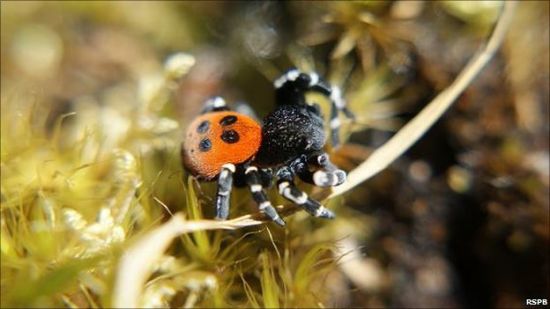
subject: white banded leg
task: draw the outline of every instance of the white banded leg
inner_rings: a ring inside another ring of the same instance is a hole
[[[293,182],[293,175],[289,168],[283,167],[278,173],[278,186],[279,194],[283,196],[286,199],[304,208],[307,212],[316,217],[331,219],[335,217],[333,213],[318,202],[308,197],[306,193],[298,189]]]
[[[345,182],[347,177],[346,172],[337,168],[330,160],[328,153],[321,152],[313,155],[308,158],[308,165],[317,167],[319,169],[312,173],[312,178],[313,184],[320,187],[324,187],[337,186]]]
[[[235,165],[229,163],[223,165],[221,169],[220,173],[218,177],[218,185],[217,190],[215,208],[216,206],[216,219],[226,220],[228,216],[229,212],[229,208],[230,196],[232,188],[233,178],[233,173],[235,173],[236,169]]]
[[[313,184],[320,187],[330,187],[337,186],[345,182],[346,178],[346,174],[344,171],[337,169],[333,171],[325,170],[321,169],[312,173]]]
[[[270,219],[276,223],[281,226],[285,225],[284,221],[279,215],[268,199],[262,186],[260,176],[257,168],[253,166],[246,168],[245,174],[247,183],[249,186],[253,198],[258,205],[260,211],[267,215]]]
[[[332,103],[336,108],[339,111],[343,112],[347,118],[351,119],[355,119],[355,115],[347,108],[345,99],[343,97],[342,92],[340,88],[336,86],[332,86],[325,85],[325,87],[328,86],[330,89],[330,94],[328,94]]]
[[[341,89],[336,86],[332,86],[318,75],[315,73],[303,73],[296,69],[291,69],[274,81],[274,87],[278,90],[282,90],[286,88],[294,88],[294,90],[311,91],[318,92],[329,97],[330,101],[337,111],[343,112],[348,118],[353,119],[355,118],[354,114],[347,108],[345,99],[343,97]]]
[[[339,117],[337,108],[335,104],[331,104],[330,114],[330,118],[329,123],[331,138],[332,143],[333,147],[337,147],[340,143],[340,130],[341,122]]]
[[[331,162],[327,153],[322,152],[318,152],[311,155],[307,158],[307,167],[297,172],[298,176],[304,181],[320,187],[328,187],[337,186],[345,182],[347,176],[345,171],[339,169]]]
[[[291,69],[274,82],[278,104],[306,104],[305,99],[305,92],[310,91],[317,92],[329,97],[331,104],[330,124],[331,138],[333,147],[337,147],[340,143],[339,136],[339,131],[341,122],[338,116],[340,112],[344,113],[347,118],[351,119],[355,119],[354,115],[346,106],[346,102],[343,96],[340,88],[336,86],[332,86],[322,79],[315,73],[303,73],[295,69]]]
[[[349,119],[355,119],[354,114],[346,107],[346,103],[342,95],[340,88],[336,86],[323,85],[319,88],[323,88],[323,94],[328,89],[328,95],[331,101],[331,110],[330,115],[329,124],[331,135],[331,139],[333,147],[338,147],[340,143],[340,139],[339,134],[341,125],[341,121],[339,117],[339,112],[342,112]]]
[[[244,114],[260,122],[260,119],[254,110],[248,103],[243,101],[240,101],[233,104],[233,110],[236,112]]]
[[[290,70],[278,78],[278,79],[274,81],[274,85],[276,89],[282,88],[286,83],[296,81],[298,77],[302,74],[299,70],[295,69],[290,69]]]
[[[222,97],[218,96],[214,96],[205,101],[201,114],[203,114],[215,111],[220,111],[229,110],[229,108],[226,103],[226,102]]]

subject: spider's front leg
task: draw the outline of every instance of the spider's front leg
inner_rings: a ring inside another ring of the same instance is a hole
[[[225,100],[221,97],[219,96],[215,96],[206,100],[203,105],[203,109],[201,110],[201,114],[205,114],[210,112],[221,111],[225,111],[230,110],[230,109],[227,105]]]
[[[336,86],[332,86],[321,78],[315,73],[305,73],[301,72],[296,69],[292,69],[277,79],[274,83],[276,90],[276,101],[278,105],[293,104],[307,104],[305,97],[305,93],[309,91],[317,92],[329,97],[331,102],[330,123],[331,138],[333,147],[338,147],[340,143],[339,136],[339,131],[341,124],[339,117],[339,112],[342,112],[348,118],[354,120],[355,116],[347,107],[340,88]]]
[[[307,212],[316,217],[320,217],[330,219],[334,218],[335,216],[332,212],[320,204],[319,202],[309,198],[307,194],[296,187],[293,181],[295,174],[292,167],[284,166],[277,171],[277,182],[279,193],[288,200],[304,208]]]
[[[322,151],[314,153],[303,159],[303,161],[296,170],[297,175],[305,182],[321,187],[328,187],[337,186],[345,182],[346,178],[346,172],[338,168],[331,162],[328,154]]]
[[[279,215],[268,199],[266,194],[263,188],[261,178],[257,167],[251,166],[245,170],[245,174],[246,180],[252,194],[253,198],[258,205],[259,210],[266,214],[270,219],[276,223],[281,226],[286,225],[284,221]]]
[[[229,214],[229,208],[230,196],[232,188],[233,180],[233,175],[237,169],[234,164],[229,163],[223,165],[220,173],[218,177],[218,183],[215,207],[216,205],[216,219],[223,220],[227,219]]]

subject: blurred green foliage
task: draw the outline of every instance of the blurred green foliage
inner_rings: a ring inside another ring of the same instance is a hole
[[[316,71],[346,89],[346,98],[359,121],[345,124],[343,134],[348,143],[330,154],[337,164],[350,171],[440,91],[449,84],[489,33],[501,6],[500,2],[416,1],[310,2],[82,2],[78,1],[36,2],[2,1],[1,6],[1,270],[1,307],[110,307],[117,262],[127,246],[178,211],[184,212],[188,220],[213,217],[212,201],[214,184],[199,184],[182,171],[179,155],[183,127],[198,113],[205,98],[222,93],[230,103],[247,100],[261,117],[274,108],[271,81],[290,66]],[[523,306],[525,298],[548,298],[548,200],[548,98],[548,2],[528,2],[519,4],[513,24],[501,52],[452,109],[413,149],[386,171],[347,195],[324,202],[338,214],[334,222],[317,220],[300,211],[288,218],[285,230],[271,224],[230,231],[197,231],[180,237],[153,267],[141,301],[145,307],[428,307],[467,306],[500,307]],[[232,217],[257,211],[246,190],[237,190],[232,199]],[[319,189],[299,184],[313,194],[324,195]],[[311,95],[310,99],[325,104],[325,98]],[[270,199],[283,203],[272,191]]]

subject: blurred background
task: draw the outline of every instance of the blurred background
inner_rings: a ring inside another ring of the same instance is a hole
[[[222,94],[230,104],[248,102],[261,119],[274,107],[273,80],[291,67],[317,72],[342,89],[358,122],[344,124],[342,135],[347,144],[330,152],[335,163],[347,171],[353,170],[452,81],[488,37],[503,3],[494,1],[261,2],[5,2],[1,2],[1,290],[2,306],[109,307],[114,273],[120,252],[134,239],[181,210],[191,219],[212,218],[213,184],[199,184],[183,173],[178,152],[185,127],[197,114],[205,98]],[[549,298],[549,3],[521,1],[500,51],[453,106],[419,142],[383,172],[344,195],[323,202],[338,215],[334,221],[317,220],[301,212],[288,217],[285,230],[269,224],[232,231],[197,232],[178,239],[155,268],[141,300],[146,307],[524,307],[528,298]],[[245,189],[233,195],[231,217],[257,212]],[[328,107],[326,98],[313,95],[309,98]],[[318,189],[299,183],[307,192],[320,193]],[[273,191],[269,197],[283,204]]]

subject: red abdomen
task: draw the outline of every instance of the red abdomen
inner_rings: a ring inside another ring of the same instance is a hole
[[[245,162],[254,156],[260,147],[262,134],[260,125],[253,119],[243,114],[230,111],[221,111],[219,112],[213,112],[202,115],[197,118],[188,126],[185,137],[186,138],[182,146],[182,155],[184,167],[195,176],[205,180],[212,180],[218,175],[222,166],[227,163],[238,164]]]

